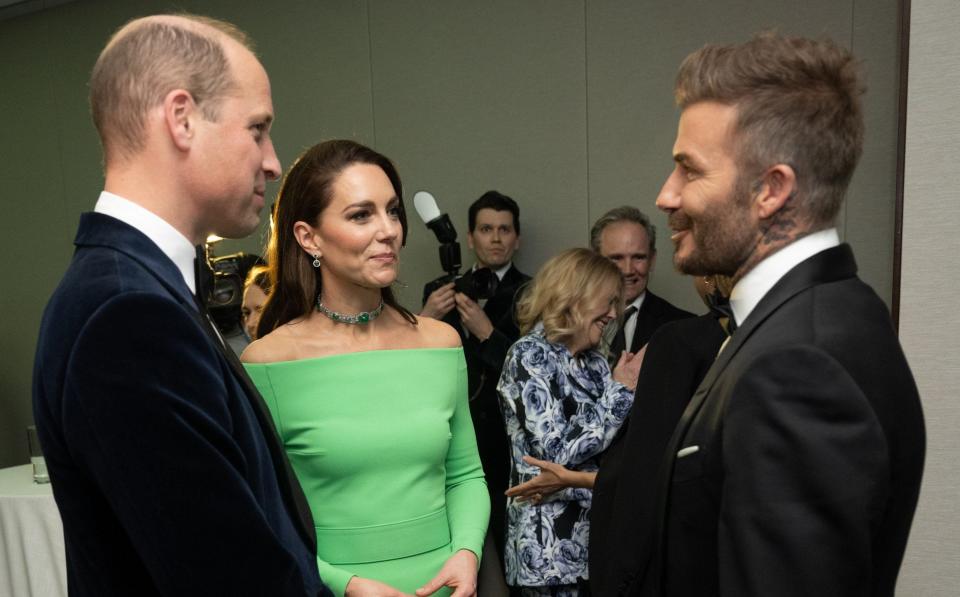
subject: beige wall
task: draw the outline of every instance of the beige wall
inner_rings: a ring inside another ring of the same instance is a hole
[[[5,341],[0,367],[0,466],[27,461],[23,428],[30,422],[30,372],[41,309],[69,260],[78,213],[91,208],[102,183],[96,137],[86,111],[85,82],[98,51],[112,30],[133,16],[176,9],[193,10],[231,20],[250,33],[272,78],[277,115],[275,139],[282,162],[287,165],[302,149],[324,138],[351,137],[375,146],[397,162],[409,198],[415,189],[431,190],[465,236],[467,204],[493,187],[516,198],[522,206],[523,238],[518,264],[530,274],[549,256],[568,246],[585,245],[591,221],[610,207],[629,202],[649,212],[663,231],[665,221],[652,202],[668,170],[677,115],[670,94],[675,70],[684,55],[707,42],[742,40],[757,30],[774,27],[790,33],[828,35],[849,46],[864,60],[869,79],[867,148],[839,226],[857,252],[863,276],[888,298],[891,288],[896,122],[896,0],[644,0],[498,0],[481,3],[439,0],[279,0],[269,4],[223,0],[166,2],[142,0],[78,1],[35,14],[0,22],[0,108],[6,117],[0,150],[0,194],[9,216],[0,222],[0,234],[6,266],[0,302],[0,333]],[[415,308],[424,282],[440,274],[434,237],[413,217],[409,244],[403,256],[401,299]],[[661,233],[659,263],[651,288],[687,309],[701,310],[688,281],[672,271],[670,242]],[[258,251],[264,236],[260,233],[221,249]]]
[[[960,20],[960,4],[955,0],[913,0],[910,35],[904,204],[900,331],[903,345],[920,389],[927,428],[927,457],[920,499],[897,591],[904,597],[955,596],[960,590],[960,518],[956,515],[960,489],[960,468],[957,463],[960,452],[960,322],[953,293],[960,275],[960,201],[954,181],[956,157],[960,151],[960,41],[955,30]]]

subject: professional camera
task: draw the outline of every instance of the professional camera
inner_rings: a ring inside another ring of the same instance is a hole
[[[417,191],[413,198],[416,211],[428,228],[433,231],[440,243],[439,254],[441,266],[447,274],[428,283],[425,288],[425,297],[442,286],[454,281],[455,290],[464,294],[473,300],[488,299],[495,294],[499,280],[494,272],[487,268],[479,268],[460,275],[461,254],[456,231],[448,215],[441,214],[434,198],[428,191]]]
[[[218,257],[214,253],[214,245],[220,241],[220,237],[213,237],[205,243],[207,266],[214,272],[213,284],[207,299],[208,310],[222,336],[232,346],[241,350],[248,342],[243,326],[242,315],[242,304],[245,278],[250,268],[264,262],[259,256],[240,252]]]

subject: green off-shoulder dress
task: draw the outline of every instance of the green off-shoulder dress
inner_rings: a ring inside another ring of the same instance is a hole
[[[266,400],[287,452],[309,502],[316,526],[319,570],[323,581],[341,596],[353,575],[378,580],[410,594],[434,577],[449,556],[461,548],[480,555],[489,516],[489,501],[467,401],[466,366],[461,348],[438,348],[359,352],[312,359],[246,365],[247,371]]]

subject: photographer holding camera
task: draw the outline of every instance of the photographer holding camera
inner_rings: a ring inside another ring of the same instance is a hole
[[[455,282],[447,276],[425,285],[421,315],[440,319],[454,327],[460,333],[468,368],[470,406],[481,459],[486,475],[492,503],[490,530],[496,545],[501,566],[505,531],[505,501],[504,492],[507,488],[510,466],[508,443],[499,406],[496,388],[508,349],[520,337],[515,318],[515,305],[519,288],[531,278],[512,265],[512,258],[520,243],[519,207],[513,199],[496,191],[488,191],[471,205],[468,212],[468,245],[474,252],[476,261],[473,269]],[[484,268],[492,270],[499,282],[491,286],[484,282]]]

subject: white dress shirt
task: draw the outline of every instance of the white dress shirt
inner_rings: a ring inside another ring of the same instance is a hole
[[[789,244],[763,260],[743,277],[733,288],[729,299],[735,321],[738,326],[746,319],[761,300],[778,281],[798,264],[816,254],[839,245],[840,241],[836,228],[830,228],[807,235]]]
[[[146,236],[167,256],[174,262],[191,292],[196,293],[194,263],[197,254],[194,245],[181,233],[170,224],[149,210],[127,199],[106,191],[102,191],[95,206],[94,211],[117,219],[135,228]]]

